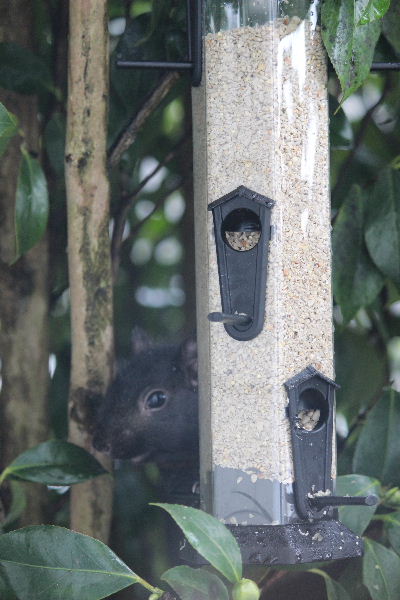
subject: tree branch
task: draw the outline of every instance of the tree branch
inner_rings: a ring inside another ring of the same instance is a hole
[[[268,568],[266,572],[263,575],[257,582],[258,587],[261,589],[261,598],[268,597],[270,596],[266,592],[268,591],[288,575],[287,571],[280,570],[276,570],[273,568]]]
[[[133,192],[128,195],[122,197],[117,213],[114,218],[114,226],[111,244],[111,254],[112,256],[114,279],[118,270],[119,260],[119,254],[122,242],[123,233],[128,215],[133,203],[138,197],[140,193],[147,184],[161,169],[175,158],[182,147],[188,141],[188,137],[184,137],[166,156],[151,172],[149,175],[144,178]]]
[[[133,241],[136,235],[141,228],[154,214],[163,204],[168,197],[169,196],[183,185],[185,179],[181,177],[178,182],[162,196],[158,199],[151,211],[138,223],[132,228],[130,233],[126,241]],[[122,237],[120,243],[118,250],[112,257],[113,263],[113,273],[115,278],[117,274],[119,266],[119,249],[122,244]]]
[[[49,433],[48,387],[49,383],[48,361],[49,349],[49,282],[48,249],[46,236],[15,263],[15,201],[21,154],[20,148],[21,138],[17,135],[10,142],[0,161],[0,347],[2,384],[0,392],[0,462],[3,469],[22,452],[48,439]],[[28,50],[34,50],[34,4],[23,0],[8,1],[0,0],[0,41],[16,43]],[[29,150],[40,154],[40,143],[42,124],[38,119],[37,96],[28,96],[1,88],[0,99],[17,117]],[[38,486],[28,486],[27,491],[27,507],[19,521],[19,527],[43,522],[46,518],[47,499],[45,490]]]
[[[184,178],[181,178],[177,184],[176,184],[163,195],[155,204],[151,212],[138,223],[133,227],[128,238],[129,239],[133,239],[138,231],[141,229],[145,222],[147,222],[156,211],[162,206],[165,201],[171,194],[182,186],[184,182]]]
[[[384,88],[381,96],[375,104],[371,107],[368,110],[361,121],[360,126],[355,137],[353,146],[342,165],[339,172],[335,186],[332,191],[332,203],[340,189],[358,150],[363,141],[369,125],[374,113],[386,98],[391,86],[391,78],[387,76]]]
[[[152,113],[159,105],[178,80],[180,76],[177,72],[171,72],[164,76],[158,85],[145,100],[141,107],[126,128],[120,135],[113,146],[110,150],[108,163],[111,168],[115,167],[118,163],[122,155],[135,141],[139,131]]]

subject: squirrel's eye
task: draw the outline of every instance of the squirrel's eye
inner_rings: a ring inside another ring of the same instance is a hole
[[[157,390],[150,393],[146,399],[145,404],[146,408],[154,410],[158,409],[163,407],[167,399],[167,396],[165,392],[161,390]]]

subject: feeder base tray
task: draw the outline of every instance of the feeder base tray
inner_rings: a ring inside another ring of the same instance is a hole
[[[268,566],[307,563],[340,559],[363,556],[363,540],[337,520],[319,520],[312,522],[305,522],[282,525],[228,525],[229,529],[238,541],[241,551],[244,565],[263,565]],[[181,553],[182,558],[189,563],[198,565],[205,564],[204,559],[186,542],[182,548]]]

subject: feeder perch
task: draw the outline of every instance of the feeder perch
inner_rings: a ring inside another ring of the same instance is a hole
[[[210,321],[223,323],[228,334],[235,339],[244,341],[254,338],[263,329],[270,231],[270,212],[274,201],[241,186],[208,205],[208,210],[212,211],[214,222],[214,231],[217,254],[222,311],[210,313],[208,317]]]

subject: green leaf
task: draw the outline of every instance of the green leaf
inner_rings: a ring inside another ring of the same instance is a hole
[[[344,568],[340,573],[338,580],[339,584],[345,589],[352,600],[371,600],[369,593],[362,581],[362,558],[357,558],[346,561]]]
[[[17,133],[18,129],[18,120],[16,116],[9,112],[0,101],[0,156],[3,154],[11,138]]]
[[[395,551],[400,555],[400,511],[395,512],[384,515],[384,519],[385,529],[389,539],[390,543]]]
[[[399,34],[400,26],[400,3],[394,0],[393,0],[388,11],[384,17],[382,21],[382,26],[383,32],[386,38],[390,43],[398,54],[400,55],[400,38]]]
[[[43,443],[19,455],[4,471],[1,476],[1,481],[10,477],[51,485],[69,485],[83,482],[90,478],[106,473],[103,467],[92,455],[82,448],[68,442],[60,440],[52,440]]]
[[[22,157],[17,185],[16,202],[16,212],[15,216],[16,224],[16,259],[33,247],[42,237],[46,229],[49,209],[47,183],[41,167],[38,161],[30,156],[26,150],[22,148]]]
[[[368,254],[364,240],[364,221],[365,203],[360,186],[354,185],[350,190],[349,194],[340,209],[334,227],[332,239],[333,255],[333,287],[335,298],[341,308],[344,319],[347,323],[355,315],[359,308],[371,304],[379,292],[383,284],[383,277],[372,262]]]
[[[394,487],[387,489],[384,493],[382,498],[382,502],[385,507],[391,508],[395,510],[400,510],[400,490],[398,486],[394,486]],[[394,513],[390,513],[385,515],[380,515],[380,518],[382,518]]]
[[[367,24],[359,25],[359,21],[371,0],[331,0],[323,3],[321,9],[322,31],[323,42],[340,81],[343,93],[342,102],[360,87],[369,74],[373,58],[375,46],[379,37],[381,28],[379,20]]]
[[[371,494],[379,496],[381,491],[379,481],[364,475],[352,474],[338,477],[336,481],[337,488],[336,489],[337,495],[344,496],[366,496]],[[378,506],[351,506],[349,507],[341,507],[339,510],[339,517],[340,521],[355,533],[360,536],[362,535],[369,524]]]
[[[367,24],[380,19],[385,15],[388,10],[390,6],[390,0],[369,0],[367,4],[361,11],[361,15],[359,19],[358,24],[359,25]]]
[[[382,397],[369,413],[358,440],[353,461],[353,472],[364,474],[376,478],[384,485],[396,486],[400,485],[400,446],[399,442],[400,420],[400,394],[391,389],[385,391]]]
[[[105,544],[88,536],[55,526],[31,526],[0,536],[0,564],[19,600],[74,600],[79,598],[87,600],[99,600],[142,580],[125,565]]]
[[[341,387],[336,393],[337,406],[338,412],[344,414],[350,424],[357,417],[360,411],[368,407],[373,399],[380,393],[385,382],[386,370],[386,358],[378,345],[370,336],[345,328],[335,328],[335,363],[336,381]]]
[[[365,552],[363,560],[363,582],[366,586],[371,594],[372,600],[397,600],[400,596],[400,558],[392,551],[380,544],[366,538],[365,541]]]
[[[347,592],[338,582],[333,579],[325,572],[319,569],[310,569],[310,572],[317,574],[324,578],[328,600],[351,600]]]
[[[1,526],[2,530],[5,530],[19,518],[26,508],[27,504],[26,497],[26,492],[25,488],[23,484],[17,481],[10,481],[11,495],[11,504],[6,516],[6,518],[2,521]]]
[[[237,542],[233,536],[225,526],[215,518],[208,514],[200,510],[189,507],[171,504],[154,503],[155,506],[159,506],[168,512],[182,530],[188,541],[193,547],[200,554],[215,568],[233,583],[240,580],[242,576],[242,564],[240,550]]]
[[[50,71],[45,63],[28,49],[13,43],[0,43],[0,87],[23,94],[32,94],[54,90],[51,79]]]
[[[0,572],[0,596],[1,600],[18,600],[10,586],[5,575],[4,574]]]
[[[211,598],[214,600],[229,600],[228,592],[226,587],[219,577],[212,573],[204,569],[196,569],[186,566],[178,566],[167,571],[162,575],[161,579],[166,581],[182,600],[208,600]]]
[[[365,240],[371,257],[382,272],[394,281],[396,285],[400,286],[400,172],[389,168],[381,173],[367,202]]]

